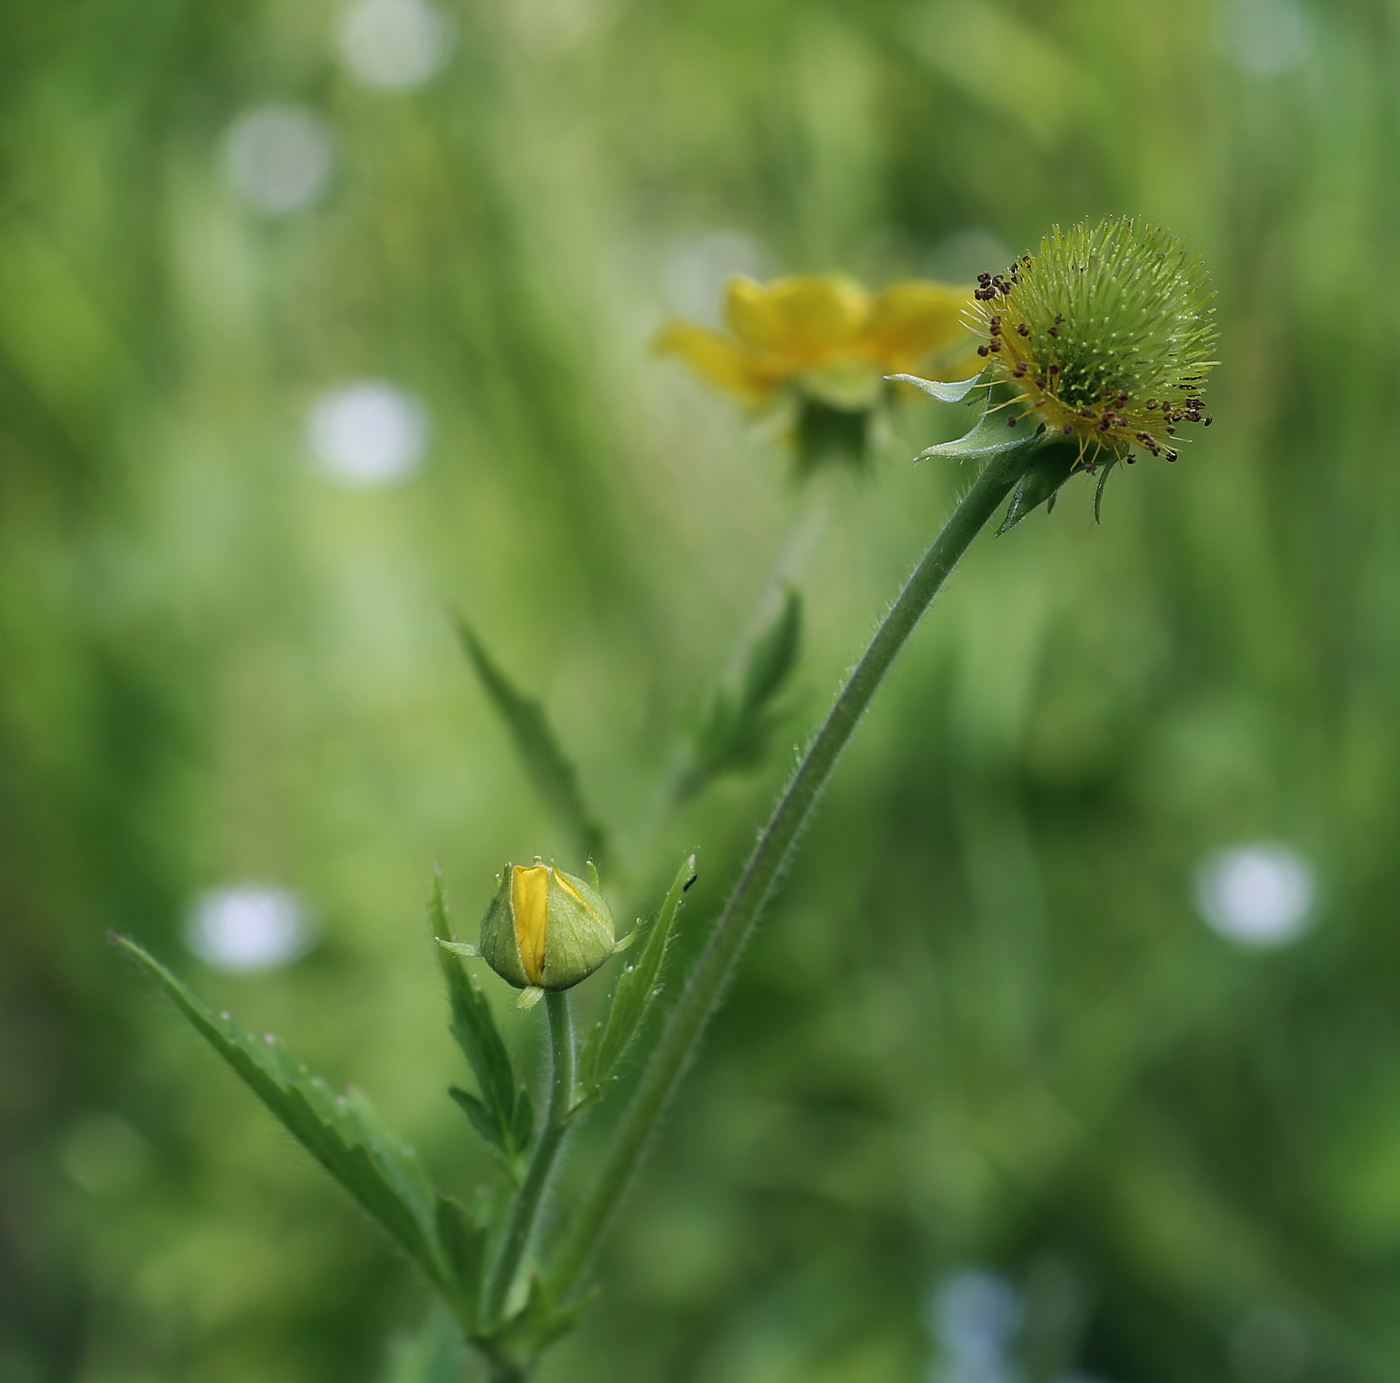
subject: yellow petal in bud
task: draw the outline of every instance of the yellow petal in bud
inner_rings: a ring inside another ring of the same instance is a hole
[[[543,865],[514,866],[512,870],[512,904],[516,937],[523,970],[532,985],[541,985],[545,959],[549,868]]]
[[[604,963],[616,949],[612,912],[594,885],[538,860],[533,866],[508,865],[482,924],[479,952],[496,973],[516,987],[527,991],[526,999],[538,997],[538,990],[571,988]]]

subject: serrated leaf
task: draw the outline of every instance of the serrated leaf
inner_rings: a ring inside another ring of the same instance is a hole
[[[437,946],[438,962],[448,989],[452,1033],[465,1055],[478,1083],[480,1098],[455,1088],[449,1092],[464,1109],[478,1132],[498,1151],[510,1171],[528,1147],[533,1125],[533,1110],[528,1092],[517,1083],[508,1050],[497,1026],[489,1000],[469,974],[458,955]],[[428,913],[432,933],[440,942],[454,942],[440,870],[435,869],[429,886]]]
[[[189,1021],[290,1132],[440,1286],[444,1269],[437,1250],[435,1192],[418,1158],[389,1130],[365,1095],[353,1090],[337,1097],[276,1039],[253,1037],[231,1015],[215,1013],[138,944],[116,935],[112,941],[154,977]]]
[[[886,377],[889,381],[908,384],[941,401],[955,403],[964,400],[969,393],[983,381],[980,374],[964,381],[946,382],[932,380],[908,374],[895,374]]]
[[[465,620],[458,614],[456,621],[459,637],[487,695],[508,728],[528,778],[543,802],[574,835],[581,855],[587,859],[602,859],[605,846],[605,833],[589,811],[583,799],[576,770],[562,750],[540,704],[519,691],[496,664]]]
[[[606,1021],[595,1026],[584,1045],[579,1064],[584,1104],[596,1101],[611,1080],[644,1021],[656,997],[661,970],[684,893],[695,876],[695,857],[692,853],[683,863],[668,892],[659,915],[648,931],[645,944],[634,962],[619,975]]]
[[[781,723],[784,713],[773,705],[797,663],[801,644],[803,606],[799,591],[789,590],[777,615],[752,646],[736,691],[717,691],[696,736],[692,764],[678,786],[677,796],[683,799],[692,795],[724,773],[751,768],[763,759],[774,729]]]
[[[458,1317],[466,1328],[471,1329],[475,1323],[482,1279],[487,1237],[485,1229],[475,1223],[465,1209],[454,1199],[439,1193],[436,1205],[436,1234],[448,1272],[453,1301]]]
[[[968,433],[957,439],[925,448],[915,460],[934,458],[961,460],[990,457],[1015,448],[1032,444],[1035,438],[1027,436],[1024,427],[1019,431],[1015,428],[1008,426],[1005,415],[988,411]]]

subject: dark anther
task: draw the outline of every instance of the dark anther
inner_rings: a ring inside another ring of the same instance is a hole
[[[1018,419],[1014,416],[1008,416],[1007,423],[1008,427],[1016,427]]]
[[[1047,333],[1052,337],[1058,337],[1059,334],[1057,329],[1055,327],[1051,327]]]
[[[1067,436],[1073,435],[1074,429],[1072,424],[1066,423],[1063,427],[1063,434]]]
[[[1002,344],[999,337],[994,336],[988,344],[989,350],[993,352],[999,352]]]
[[[1207,416],[1204,420],[1204,425],[1208,427],[1213,421],[1213,416]]]
[[[1000,314],[994,314],[990,320],[990,327],[993,332],[999,332],[1002,325],[1002,318]]]
[[[1155,410],[1158,406],[1157,400],[1149,398],[1146,403],[1146,407],[1150,410]]]
[[[985,286],[987,284],[991,281],[991,274],[983,272],[979,274],[977,277],[979,283]]]
[[[1027,372],[1027,363],[1023,361],[1016,365],[1014,373],[1017,378],[1023,377]]]
[[[1178,459],[1178,453],[1173,450],[1168,450],[1165,454],[1167,461],[1172,462]]]
[[[984,344],[978,347],[977,350],[978,355],[985,358],[989,355],[990,351],[988,346]]]
[[[1166,431],[1167,435],[1171,436],[1175,435],[1176,430],[1174,426],[1167,426]]]
[[[1055,318],[1055,324],[1058,325],[1063,323],[1064,319],[1063,315],[1057,314]]]
[[[1058,374],[1060,371],[1059,365],[1055,363],[1051,363],[1048,368],[1049,374],[1054,375]]]
[[[1030,329],[1026,323],[1020,323],[1017,327],[1018,334],[1019,334],[1023,337],[1028,337],[1030,333]]]

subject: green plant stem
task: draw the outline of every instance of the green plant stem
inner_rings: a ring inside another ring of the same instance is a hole
[[[736,886],[720,916],[630,1100],[596,1182],[550,1266],[545,1282],[554,1301],[563,1302],[572,1291],[606,1230],[653,1131],[689,1063],[786,858],[836,762],[878,686],[944,580],[1028,466],[1037,444],[1030,438],[1024,445],[992,457],[919,563],[886,616],[811,743],[752,852]]]
[[[513,1203],[507,1227],[485,1288],[484,1317],[487,1322],[500,1321],[522,1262],[535,1233],[548,1185],[568,1128],[569,1114],[575,1099],[575,1037],[567,991],[548,990],[545,994],[551,1045],[551,1083],[545,1121],[538,1137],[523,1181]]]

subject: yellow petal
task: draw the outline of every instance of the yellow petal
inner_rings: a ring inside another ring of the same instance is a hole
[[[764,285],[737,276],[729,281],[726,300],[726,320],[740,340],[793,369],[821,363],[855,349],[870,313],[870,297],[860,285],[840,274],[789,276]]]
[[[906,280],[891,284],[880,293],[873,306],[863,343],[869,356],[894,372],[904,371],[925,356],[950,350],[966,340],[971,341],[971,334],[961,319],[962,311],[972,303],[972,289],[924,280]]]
[[[544,865],[529,866],[513,866],[512,901],[517,941],[525,974],[533,985],[539,985],[543,977],[546,935],[549,867]]]
[[[752,402],[759,402],[772,390],[777,378],[771,370],[765,370],[752,354],[717,332],[690,322],[675,322],[663,327],[654,340],[653,347],[657,352],[676,355],[701,377]]]

